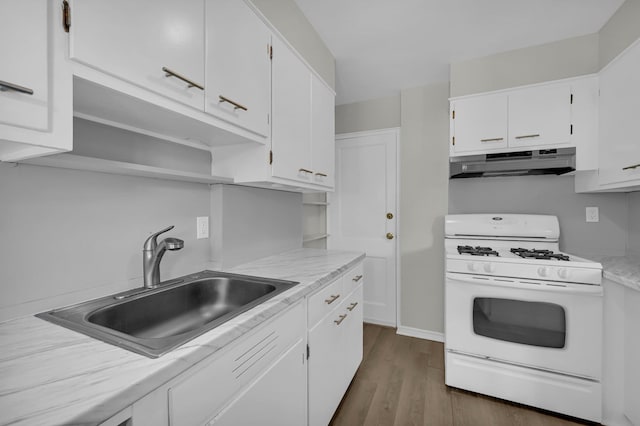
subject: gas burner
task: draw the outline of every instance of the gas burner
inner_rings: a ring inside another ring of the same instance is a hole
[[[484,247],[478,246],[474,247],[467,245],[465,246],[458,246],[457,249],[459,254],[469,254],[475,256],[494,256],[499,257],[498,252],[489,247]]]
[[[515,254],[523,258],[531,259],[550,260],[557,260],[568,261],[570,260],[569,256],[564,254],[556,253],[550,250],[545,250],[517,248],[511,248],[510,251]]]

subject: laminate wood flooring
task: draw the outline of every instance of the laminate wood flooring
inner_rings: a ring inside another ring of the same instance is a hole
[[[336,426],[378,425],[383,426],[399,425],[474,426],[564,426],[587,424],[490,397],[447,387],[444,382],[444,347],[442,343],[398,335],[395,329],[369,324],[364,324],[364,346],[362,363],[330,424]]]

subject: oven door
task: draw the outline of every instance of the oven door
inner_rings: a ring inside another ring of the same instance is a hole
[[[593,285],[569,284],[472,275],[448,272],[446,276],[445,302],[446,330],[446,350],[596,380],[601,378],[602,304],[602,287]]]

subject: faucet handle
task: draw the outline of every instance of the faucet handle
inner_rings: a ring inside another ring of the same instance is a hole
[[[162,234],[169,231],[174,228],[174,225],[172,225],[155,233],[148,237],[145,241],[143,248],[143,250],[153,250],[156,248],[157,244],[157,237]]]

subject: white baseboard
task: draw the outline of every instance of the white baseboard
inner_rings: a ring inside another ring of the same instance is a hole
[[[445,342],[444,333],[425,330],[420,329],[416,328],[403,326],[399,326],[397,330],[397,334],[429,340],[440,342]]]
[[[363,318],[363,322],[382,326],[396,328],[396,323],[392,322],[387,322],[369,318],[364,317],[366,318]]]

